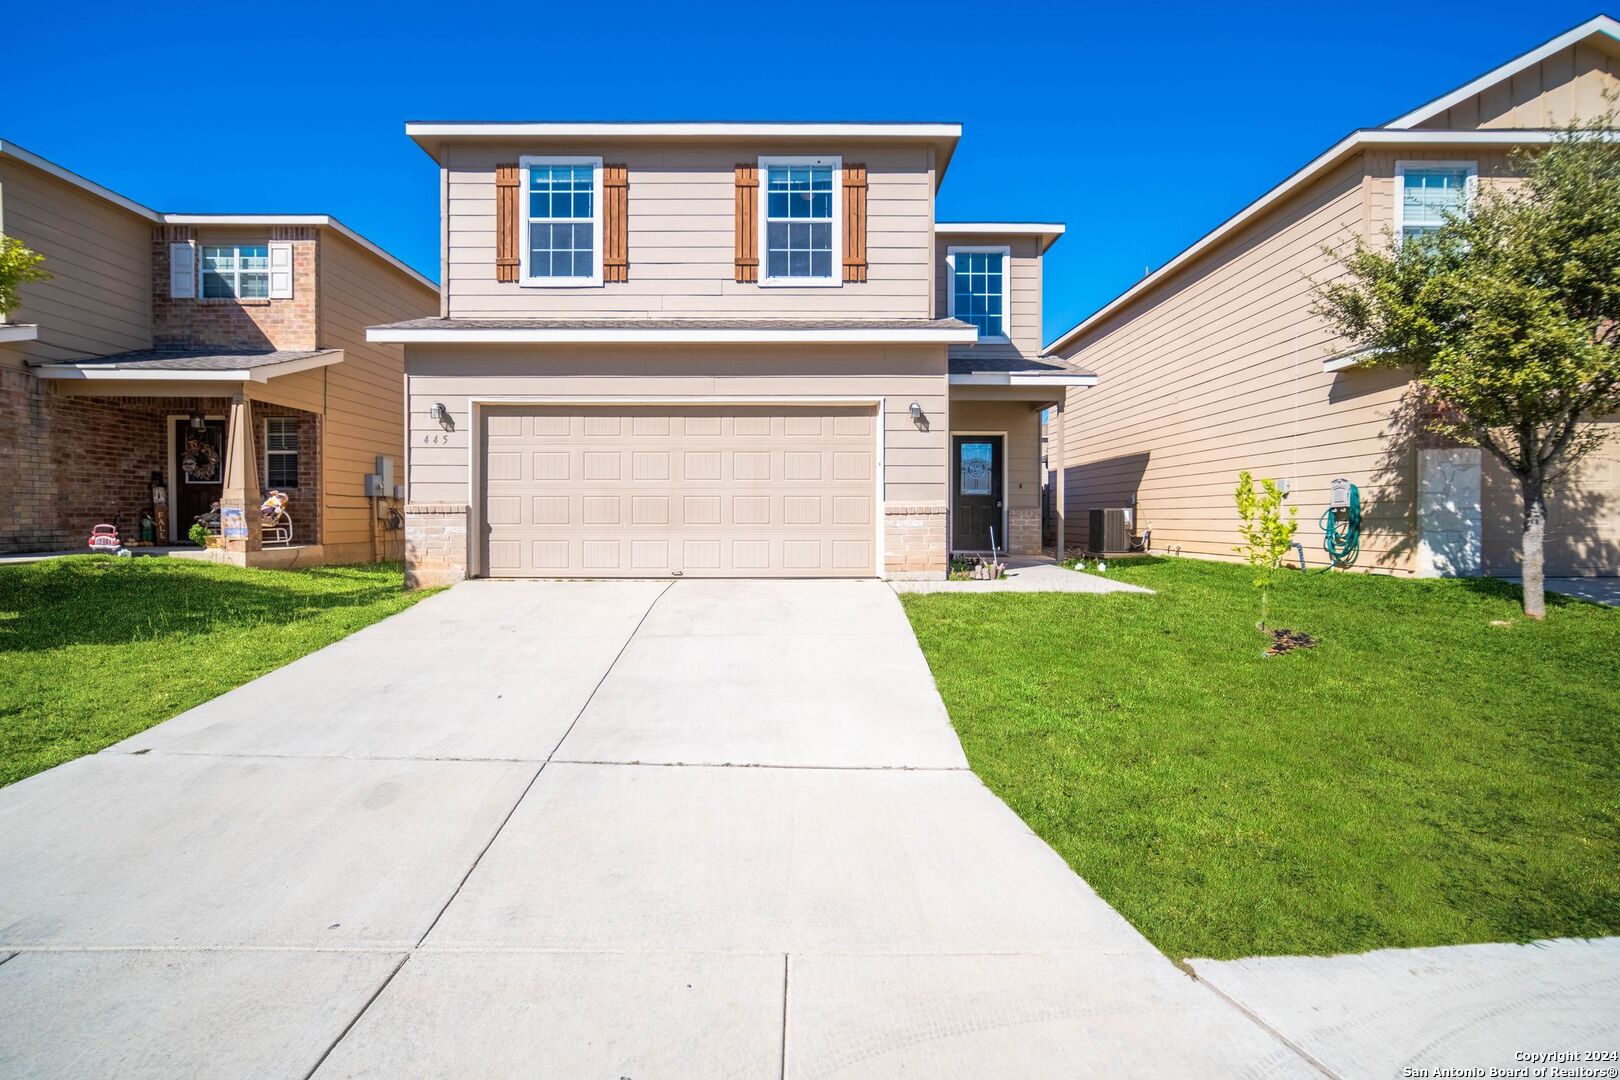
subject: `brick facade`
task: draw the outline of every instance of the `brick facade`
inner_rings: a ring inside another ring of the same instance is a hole
[[[1042,533],[1042,512],[1039,506],[1034,507],[1011,507],[1008,511],[1010,553],[1020,555],[1041,555],[1043,550]]]
[[[885,539],[884,572],[887,577],[900,578],[907,577],[936,578],[945,576],[947,565],[947,506],[943,503],[887,503],[885,507]]]
[[[405,513],[405,570],[406,588],[413,589],[453,584],[466,578],[469,564],[468,533],[468,507],[464,504],[408,504]]]
[[[233,234],[232,238],[246,242],[283,241],[292,242],[294,271],[292,299],[201,299],[201,246],[226,239],[200,233],[193,226],[155,226],[152,247],[153,269],[153,341],[155,346],[210,346],[247,351],[302,351],[318,349],[318,233],[314,227],[273,227],[267,238]],[[170,298],[170,243],[196,242],[199,268],[197,298]]]
[[[94,524],[116,523],[124,540],[138,538],[141,514],[152,505],[151,484],[153,472],[170,482],[169,418],[194,412],[226,416],[230,402],[225,398],[85,397],[59,393],[27,371],[0,367],[0,428],[9,434],[0,444],[0,552],[73,549],[82,546]],[[262,421],[269,416],[293,415],[299,418],[299,486],[287,492],[295,524],[294,543],[319,543],[321,510],[319,417],[278,406],[261,405],[255,410],[257,463],[261,491],[265,489]],[[179,522],[178,534],[183,537],[190,522]]]

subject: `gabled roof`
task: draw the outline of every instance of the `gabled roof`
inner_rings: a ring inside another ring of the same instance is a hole
[[[1581,42],[1596,38],[1620,41],[1620,22],[1606,15],[1600,15],[1583,23],[1444,95],[1382,126],[1393,129],[1410,129],[1444,113],[1448,109],[1533,66],[1564,49]]]
[[[1561,35],[1428,104],[1379,128],[1356,130],[1099,309],[1044,346],[1044,354],[1065,348],[1076,338],[1140,296],[1151,291],[1297,189],[1316,179],[1354,153],[1368,148],[1413,146],[1498,147],[1526,146],[1550,142],[1557,134],[1551,131],[1500,128],[1460,130],[1414,128],[1452,106],[1574,44],[1600,36],[1612,44],[1620,41],[1620,21],[1601,15]]]
[[[58,165],[11,142],[0,140],[0,157],[10,157],[154,223],[182,225],[253,226],[266,225],[311,226],[331,229],[424,286],[438,293],[438,285],[390,253],[328,214],[188,214],[157,211]]]

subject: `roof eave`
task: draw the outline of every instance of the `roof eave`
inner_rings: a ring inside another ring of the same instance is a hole
[[[403,344],[443,343],[448,344],[971,344],[977,341],[976,327],[878,328],[747,328],[639,329],[632,326],[607,328],[534,327],[481,328],[376,326],[367,328],[367,341],[378,343]]]
[[[250,383],[266,383],[272,379],[338,363],[344,359],[343,350],[333,349],[281,363],[236,369],[201,369],[141,367],[59,361],[30,365],[34,374],[41,379],[88,381],[125,381]]]

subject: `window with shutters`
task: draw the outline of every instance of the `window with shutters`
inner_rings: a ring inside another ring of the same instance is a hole
[[[522,283],[535,286],[589,286],[602,284],[602,158],[553,158],[523,157],[521,161],[526,220],[525,239],[522,249]]]
[[[1008,342],[1007,321],[1010,314],[1010,248],[1003,246],[977,247],[953,247],[948,247],[946,260],[949,279],[948,308],[951,317],[973,324],[977,328],[980,342]]]
[[[271,489],[298,488],[299,443],[298,434],[298,419],[294,417],[268,417],[265,423],[265,485]]]
[[[1402,239],[1434,232],[1443,224],[1448,213],[1463,213],[1472,201],[1477,170],[1475,162],[1425,162],[1413,161],[1396,163],[1396,235]]]
[[[202,246],[202,297],[209,298],[267,299],[270,295],[270,269],[269,244],[210,244]]]
[[[840,158],[785,158],[769,157],[760,159],[762,212],[761,221],[764,273],[760,276],[763,285],[839,285],[842,281],[840,208],[841,204],[842,170]]]

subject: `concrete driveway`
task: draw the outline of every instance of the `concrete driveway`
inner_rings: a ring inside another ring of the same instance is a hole
[[[0,790],[0,1072],[5,1077],[754,1077],[1315,1075],[1297,1052],[1158,954],[971,774],[893,591],[879,582],[468,583],[115,747]]]

